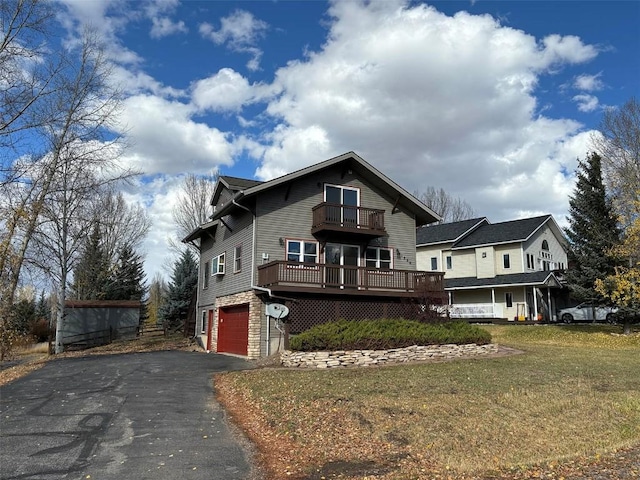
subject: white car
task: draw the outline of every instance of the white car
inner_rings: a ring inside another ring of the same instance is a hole
[[[616,308],[601,306],[595,306],[591,303],[585,302],[574,307],[562,309],[559,311],[558,318],[565,323],[570,323],[576,321],[606,321],[610,323],[615,323],[617,310]],[[594,311],[595,313],[595,320],[594,317]]]

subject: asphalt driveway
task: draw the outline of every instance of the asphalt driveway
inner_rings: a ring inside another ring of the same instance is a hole
[[[155,352],[59,359],[48,362],[44,367],[19,380],[0,388],[0,478],[4,480],[15,479],[151,479],[158,480],[245,479],[253,475],[249,455],[227,426],[221,407],[214,401],[212,373],[247,368],[251,365],[241,359],[219,355],[176,351]]]

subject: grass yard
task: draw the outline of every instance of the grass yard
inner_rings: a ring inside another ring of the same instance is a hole
[[[507,326],[487,326],[495,343],[520,349],[526,353],[502,357],[363,369],[313,370],[264,369],[220,375],[215,380],[219,398],[257,446],[270,478],[370,478],[383,479],[450,478],[536,478],[544,470],[548,478],[562,478],[569,472],[594,463],[616,450],[640,446],[640,333],[625,337],[612,333],[620,329],[603,326]]]

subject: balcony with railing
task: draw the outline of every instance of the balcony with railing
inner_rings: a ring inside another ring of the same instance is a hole
[[[346,233],[371,237],[378,237],[386,235],[384,214],[384,210],[338,204],[326,203],[326,202],[318,205],[313,208],[313,223],[311,233],[315,235],[331,232]]]
[[[446,296],[444,289],[443,273],[393,269],[380,269],[367,267],[349,266],[281,261],[275,261],[258,266],[258,286],[281,292],[308,292],[362,295],[397,296],[410,297],[421,297],[425,296],[442,301]]]

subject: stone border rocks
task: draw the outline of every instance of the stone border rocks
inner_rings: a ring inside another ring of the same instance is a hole
[[[403,348],[384,350],[321,351],[313,352],[301,352],[285,351],[281,353],[281,364],[286,367],[315,368],[319,369],[343,367],[355,367],[375,365],[384,365],[442,359],[442,360],[456,358],[489,355],[498,353],[499,347],[495,344],[480,345],[474,344],[444,344],[446,345],[412,346]]]

